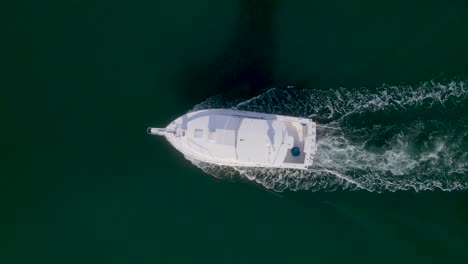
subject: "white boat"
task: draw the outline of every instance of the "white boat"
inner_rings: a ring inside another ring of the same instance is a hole
[[[261,167],[306,169],[312,164],[316,150],[316,125],[311,119],[228,109],[208,109],[188,113],[176,119],[165,128],[148,128],[148,134],[163,136],[179,151],[189,158],[209,163],[228,166],[241,167]]]

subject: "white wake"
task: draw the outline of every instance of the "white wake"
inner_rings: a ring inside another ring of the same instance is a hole
[[[446,83],[426,82],[416,86],[383,86],[374,90],[364,89],[341,89],[324,91],[291,89],[271,89],[253,98],[246,100],[227,100],[221,95],[209,98],[194,109],[217,108],[235,108],[252,111],[310,117],[318,122],[334,129],[319,129],[317,137],[318,150],[313,165],[307,171],[287,169],[257,168],[233,168],[214,165],[192,160],[192,163],[213,176],[228,179],[253,181],[267,188],[278,191],[289,190],[311,190],[316,191],[353,190],[384,191],[413,190],[417,191],[438,189],[446,191],[468,189],[468,117],[466,113],[468,106],[468,93],[465,81],[451,81]]]

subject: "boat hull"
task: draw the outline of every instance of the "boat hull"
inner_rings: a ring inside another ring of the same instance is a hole
[[[151,134],[163,135],[175,148],[188,158],[208,163],[225,166],[244,167],[261,167],[306,169],[312,164],[316,149],[316,125],[311,119],[230,109],[208,109],[188,113],[173,121],[163,130],[151,128],[147,131]]]

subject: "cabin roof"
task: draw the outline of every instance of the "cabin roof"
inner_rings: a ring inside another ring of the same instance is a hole
[[[283,122],[279,122],[272,120],[263,120],[259,119],[243,118],[237,133],[237,154],[240,161],[252,163],[265,163],[269,164],[273,162],[280,146],[284,141],[288,134],[285,124]]]
[[[199,117],[188,122],[187,131],[189,138],[189,143],[192,149],[209,156],[226,159],[236,159],[242,162],[264,164],[271,164],[278,158],[282,160],[285,157],[277,157],[280,147],[285,141],[288,136],[287,128],[284,122],[280,122],[273,120],[267,120],[252,118],[244,118],[233,116],[217,115]]]

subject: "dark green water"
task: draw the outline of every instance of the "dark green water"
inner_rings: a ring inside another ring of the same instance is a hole
[[[1,137],[0,206],[0,263],[405,263],[465,263],[468,256],[468,180],[467,172],[468,129],[468,4],[462,1],[203,1],[138,1],[110,1],[17,1],[1,5],[2,43],[0,97]],[[234,107],[242,109],[312,117],[320,123],[337,129],[319,130],[319,155],[311,171],[233,170],[200,164],[194,165],[163,140],[146,135],[146,126],[162,126],[193,108]]]

